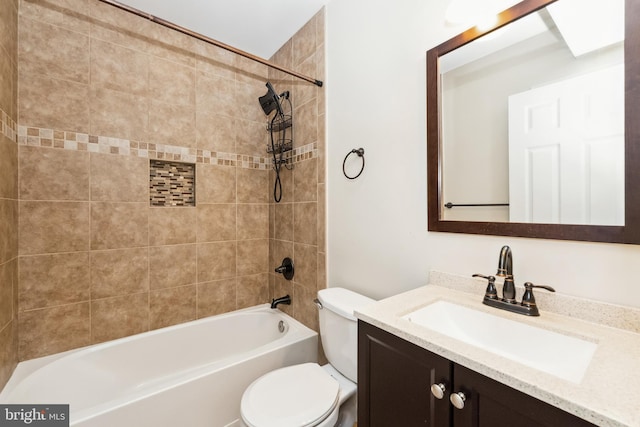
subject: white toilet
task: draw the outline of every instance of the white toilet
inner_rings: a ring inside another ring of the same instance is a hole
[[[319,323],[321,340],[329,364],[321,366],[316,363],[307,363],[282,368],[268,373],[257,379],[245,390],[241,402],[241,414],[243,422],[249,427],[352,427],[355,420],[355,401],[349,398],[355,395],[357,387],[357,323],[353,311],[376,301],[343,288],[328,288],[318,292],[318,299],[322,307],[319,311]]]

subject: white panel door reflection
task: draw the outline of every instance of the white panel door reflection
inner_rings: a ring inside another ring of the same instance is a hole
[[[509,96],[509,170],[510,222],[520,222],[604,225],[624,225],[624,66],[619,65]]]

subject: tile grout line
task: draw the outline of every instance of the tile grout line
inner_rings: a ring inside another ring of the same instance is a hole
[[[93,344],[94,340],[93,321],[92,323],[93,313],[93,271],[92,273],[93,256],[91,240],[92,240],[93,218],[92,212],[93,210],[93,198],[91,181],[93,172],[92,167],[91,154],[89,154],[89,172],[88,177],[89,183],[89,243],[88,247],[89,267],[89,345]],[[91,79],[91,70],[89,70],[89,79]]]

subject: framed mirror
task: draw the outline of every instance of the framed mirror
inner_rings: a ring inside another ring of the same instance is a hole
[[[427,132],[428,230],[433,231],[602,242],[640,244],[640,2],[632,0],[525,0],[498,15],[495,24],[485,30],[474,27],[427,51]]]

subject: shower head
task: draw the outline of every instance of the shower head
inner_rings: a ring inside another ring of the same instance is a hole
[[[267,82],[266,85],[267,89],[267,93],[259,98],[260,104],[265,114],[268,115],[274,110],[278,110],[277,111],[279,115],[283,115],[283,111],[280,103],[279,98],[270,82]]]

